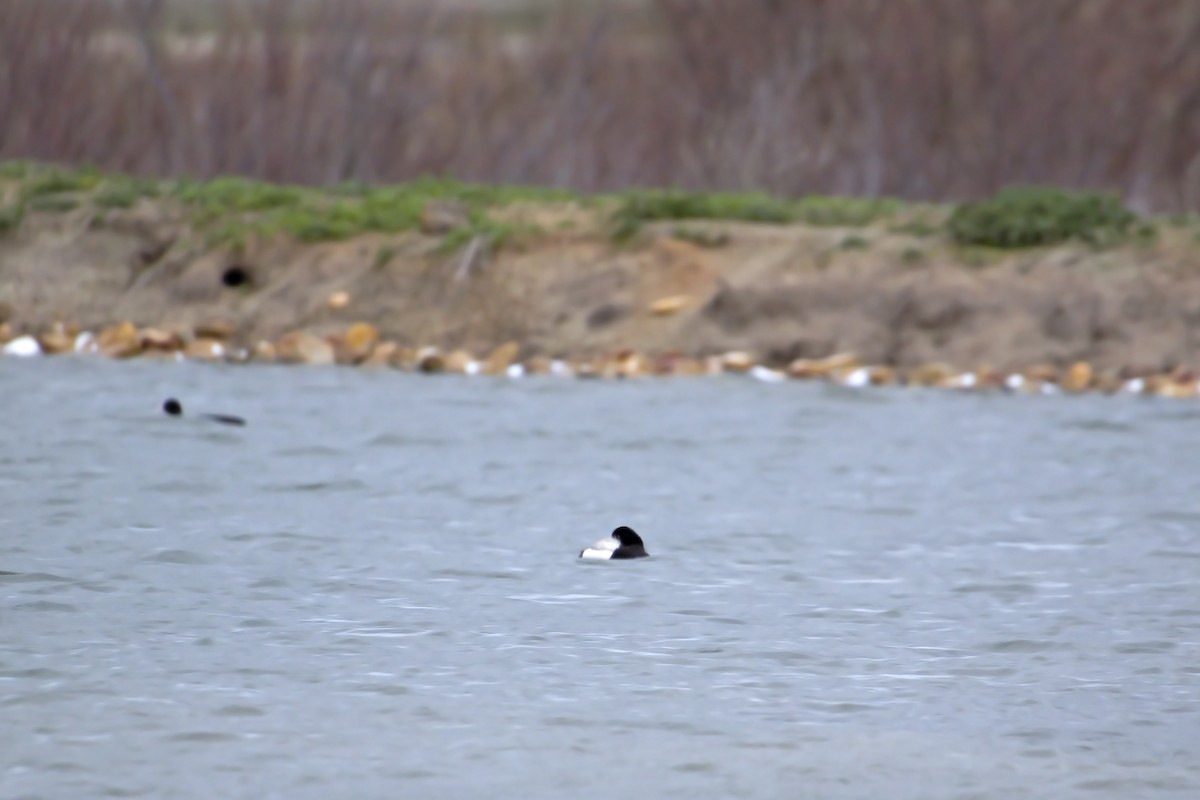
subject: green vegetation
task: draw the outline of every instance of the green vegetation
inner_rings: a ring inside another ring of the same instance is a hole
[[[95,188],[103,178],[100,172],[92,168],[84,168],[72,171],[55,168],[26,172],[26,180],[22,188],[24,198],[29,199],[71,192],[87,191]]]
[[[890,226],[889,231],[893,233],[907,235],[919,238],[931,237],[942,232],[945,227],[943,223],[934,221],[923,217],[918,217]]]
[[[90,167],[74,169],[23,161],[0,163],[0,234],[18,227],[26,211],[59,212],[77,208],[128,209],[144,198],[160,198],[182,214],[209,243],[242,250],[254,239],[284,235],[305,242],[344,240],[364,233],[394,234],[421,228],[430,204],[449,203],[460,207],[461,221],[441,237],[441,250],[455,250],[481,238],[493,249],[545,233],[538,227],[517,221],[522,213],[502,213],[505,208],[516,205],[580,203],[608,219],[615,240],[629,240],[649,222],[678,222],[671,235],[707,248],[727,246],[730,233],[704,221],[742,221],[775,225],[796,223],[847,228],[836,247],[842,251],[869,249],[878,233],[948,237],[965,264],[988,260],[986,254],[999,249],[1039,246],[1073,239],[1099,245],[1152,242],[1159,229],[1131,213],[1115,195],[1040,187],[1013,187],[985,200],[952,209],[945,206],[906,203],[892,198],[866,199],[812,195],[793,201],[758,193],[704,193],[675,190],[640,190],[582,198],[568,191],[522,186],[487,186],[434,177],[388,186],[346,183],[324,188],[279,185],[232,176],[207,180],[159,181],[105,173]],[[382,268],[395,256],[394,243],[377,249],[376,264]],[[1182,215],[1162,222],[1185,229],[1196,224],[1195,215]],[[929,254],[911,247],[901,258],[906,263],[921,263]],[[574,220],[564,220],[556,228],[574,225]]]
[[[958,244],[1005,248],[1018,248],[1051,244],[1072,239],[1102,245],[1124,240],[1137,226],[1138,218],[1126,208],[1115,194],[1090,192],[1076,192],[1048,187],[1013,187],[1001,191],[989,199],[961,206],[951,216],[947,224],[952,237]]]
[[[759,193],[734,194],[712,193],[695,193],[671,190],[665,191],[639,190],[620,195],[616,209],[612,212],[613,234],[617,240],[628,240],[638,233],[644,224],[650,221],[704,219],[737,220],[776,224],[783,224],[793,221],[796,216],[795,204]]]
[[[518,231],[491,218],[486,210],[518,202],[562,201],[573,196],[565,192],[523,187],[490,187],[432,178],[386,187],[372,187],[360,184],[342,184],[329,191],[275,185],[235,178],[223,178],[205,183],[186,183],[178,187],[173,195],[196,210],[201,224],[223,219],[224,223],[214,231],[213,242],[235,245],[250,234],[269,235],[285,233],[305,242],[344,240],[363,233],[396,233],[418,228],[425,205],[435,200],[454,200],[467,208],[471,223],[464,229],[449,232],[443,242],[451,248],[480,235],[487,236],[497,247]]]
[[[617,206],[612,215],[614,237],[620,240],[628,239],[637,233],[645,223],[653,221],[707,219],[744,221],[771,224],[801,222],[811,225],[837,227],[862,227],[897,213],[905,208],[904,202],[890,198],[857,198],[810,195],[796,201],[784,200],[760,193],[698,193],[694,192],[638,190],[619,195]]]
[[[440,250],[445,251],[453,251],[465,246],[477,238],[483,238],[491,249],[498,249],[513,242],[530,239],[542,232],[535,227],[527,224],[511,224],[499,221],[482,212],[472,212],[469,224],[452,230],[445,235]]]
[[[904,208],[904,202],[891,198],[862,198],[810,195],[799,200],[796,205],[796,219],[811,225],[837,227],[862,227],[899,212]]]
[[[17,227],[24,215],[24,205],[21,203],[13,203],[8,205],[0,206],[0,233],[6,232]]]
[[[680,227],[672,230],[672,236],[677,239],[689,242],[703,248],[710,249],[722,248],[730,243],[730,235],[724,231],[712,231],[701,229]]]
[[[28,208],[35,211],[56,212],[65,212],[74,210],[80,206],[80,202],[75,196],[58,194],[35,195],[29,199],[26,204]]]
[[[140,199],[144,197],[156,197],[159,193],[159,187],[152,181],[121,176],[108,176],[101,184],[94,197],[95,204],[102,208],[130,208]]]
[[[32,162],[24,161],[10,161],[6,162],[0,162],[0,179],[7,180],[23,180],[35,166]]]

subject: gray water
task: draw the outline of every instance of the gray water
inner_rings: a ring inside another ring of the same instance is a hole
[[[1200,405],[1129,398],[983,396],[696,379],[618,382],[437,378],[331,369],[122,364],[66,358],[33,362],[0,361],[0,563],[0,582],[0,797],[554,798],[703,797],[1200,797]],[[621,523],[637,527],[654,557],[636,562],[578,563],[577,552]],[[158,404],[176,394],[188,409],[240,413],[251,423],[242,430],[159,415]]]

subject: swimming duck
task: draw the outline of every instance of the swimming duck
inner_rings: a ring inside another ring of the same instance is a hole
[[[640,537],[632,528],[625,526],[620,526],[613,531],[610,537],[598,541],[591,546],[581,551],[579,558],[583,559],[598,560],[631,559],[649,556]]]

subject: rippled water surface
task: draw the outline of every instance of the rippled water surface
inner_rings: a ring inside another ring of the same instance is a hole
[[[63,360],[0,363],[0,568],[0,590],[0,797],[556,798],[683,797],[1198,797],[1200,786],[1200,405],[1126,398],[1031,398],[892,391],[859,392],[724,379],[611,383],[418,377],[337,369],[200,367]],[[654,558],[635,562],[580,564],[577,551],[621,523],[638,528]],[[244,430],[160,416],[157,405],[171,393],[192,409],[245,414]]]

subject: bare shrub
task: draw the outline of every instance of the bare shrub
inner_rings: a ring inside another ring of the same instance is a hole
[[[5,0],[0,15],[0,157],[82,162],[143,174],[210,176],[231,173],[288,182],[396,181],[436,172],[479,181],[536,183],[592,191],[647,185],[702,189],[761,189],[783,194],[829,193],[945,200],[979,197],[1016,182],[1117,190],[1140,209],[1177,210],[1196,205],[1200,137],[1200,0],[651,0],[641,5],[560,3],[543,12],[513,16],[469,4],[414,0],[212,0],[201,4],[166,0]]]

